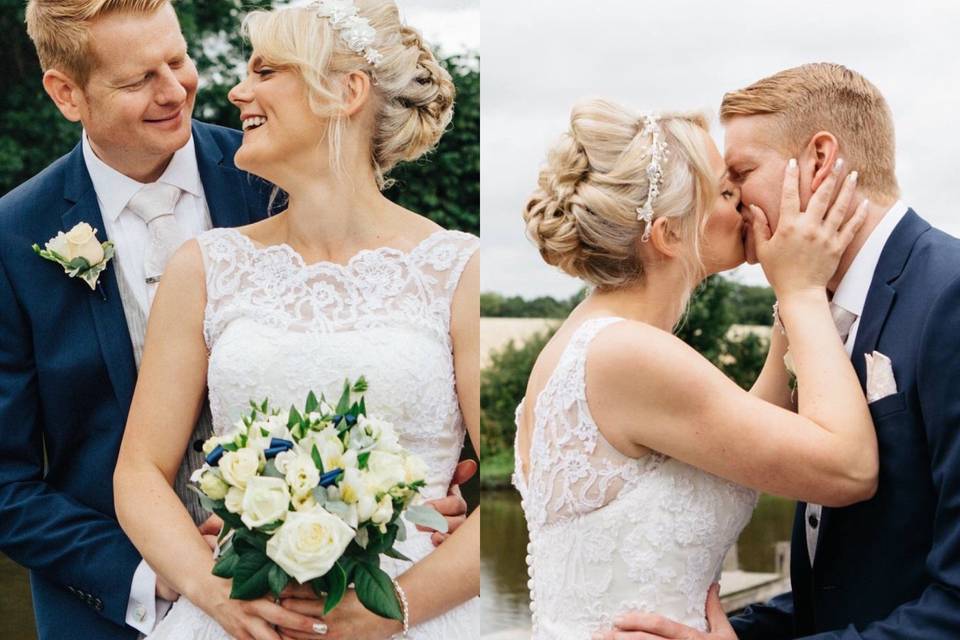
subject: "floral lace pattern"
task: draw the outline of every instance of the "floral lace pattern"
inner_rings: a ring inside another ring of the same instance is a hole
[[[718,577],[724,557],[750,519],[758,494],[658,453],[636,459],[625,456],[608,443],[594,421],[587,404],[585,369],[589,344],[598,333],[621,318],[595,318],[584,323],[571,338],[547,384],[536,399],[530,438],[529,475],[525,478],[519,454],[513,480],[520,492],[530,534],[529,562],[533,640],[587,638],[594,632],[609,627],[617,615],[631,609],[660,613],[699,630],[706,630],[704,603],[709,584]]]
[[[450,330],[452,301],[462,272],[479,245],[477,237],[457,231],[437,231],[408,252],[386,247],[359,252],[344,265],[327,262],[308,264],[288,245],[259,247],[236,229],[214,229],[198,236],[206,274],[205,342],[209,350],[208,392],[215,433],[229,432],[251,399],[269,398],[273,406],[301,405],[310,390],[334,400],[339,397],[344,380],[365,375],[370,386],[365,398],[372,411],[395,424],[402,444],[425,460],[429,469],[424,495],[428,500],[445,496],[463,444],[465,429],[456,391]],[[411,629],[407,637],[425,640],[477,638],[477,599]],[[433,551],[428,535],[408,526],[408,539],[397,546],[400,551],[416,561]],[[172,628],[206,628],[195,607],[177,606],[169,613]],[[149,640],[189,637],[216,640],[226,637],[217,625],[218,635],[158,635],[161,625]],[[386,572],[399,576],[411,564],[386,558],[381,564]]]

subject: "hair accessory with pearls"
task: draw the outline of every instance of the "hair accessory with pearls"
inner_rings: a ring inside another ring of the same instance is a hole
[[[383,58],[382,54],[372,46],[375,41],[377,32],[370,24],[368,19],[359,15],[358,9],[352,0],[317,0],[309,6],[316,8],[316,14],[318,18],[327,18],[331,25],[348,47],[352,51],[363,56],[369,64],[376,66]]]
[[[653,204],[660,192],[663,178],[663,170],[662,165],[665,161],[668,154],[668,149],[656,116],[648,113],[640,115],[640,120],[644,125],[640,135],[650,136],[652,140],[649,150],[650,159],[646,170],[648,181],[648,192],[642,207],[637,207],[637,221],[645,221],[645,228],[641,238],[641,242],[648,242],[651,233],[654,213]]]

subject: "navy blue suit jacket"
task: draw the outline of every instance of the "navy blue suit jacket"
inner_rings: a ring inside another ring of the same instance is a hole
[[[117,523],[113,502],[112,476],[136,380],[134,356],[113,268],[108,266],[100,278],[105,299],[80,280],[68,278],[59,265],[39,258],[30,248],[85,220],[106,237],[94,189],[79,146],[0,200],[0,550],[30,570],[32,593],[40,640],[134,639],[138,634],[124,623],[132,578],[141,558]],[[193,131],[199,171],[214,226],[239,226],[266,216],[268,192],[265,183],[234,168],[233,157],[242,137],[237,131],[194,122]]]
[[[879,440],[880,467],[879,486],[874,499],[847,507],[823,510],[814,567],[810,567],[804,527],[804,503],[798,505],[793,534],[791,571],[792,591],[731,620],[741,640],[771,640],[802,637],[823,640],[955,640],[960,638],[960,240],[935,229],[910,210],[893,232],[883,250],[869,290],[851,358],[862,385],[866,383],[864,354],[876,350],[891,358],[899,392],[869,405]]]

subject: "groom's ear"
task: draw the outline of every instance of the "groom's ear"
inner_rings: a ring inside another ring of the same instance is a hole
[[[830,176],[834,164],[840,156],[839,149],[839,144],[835,136],[827,131],[818,131],[811,139],[804,154],[808,157],[807,164],[810,168],[809,190],[805,195],[804,202],[811,196],[825,179]],[[801,175],[801,184],[806,182]]]
[[[81,118],[80,104],[83,99],[82,90],[79,86],[71,77],[56,69],[49,69],[43,75],[42,84],[46,92],[66,119],[72,122],[79,122]]]

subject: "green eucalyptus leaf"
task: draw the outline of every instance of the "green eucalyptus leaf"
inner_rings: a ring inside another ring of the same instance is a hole
[[[445,518],[439,514],[436,510],[431,507],[423,505],[414,505],[407,508],[403,516],[412,524],[419,525],[436,531],[442,533],[448,533],[448,524]]]

